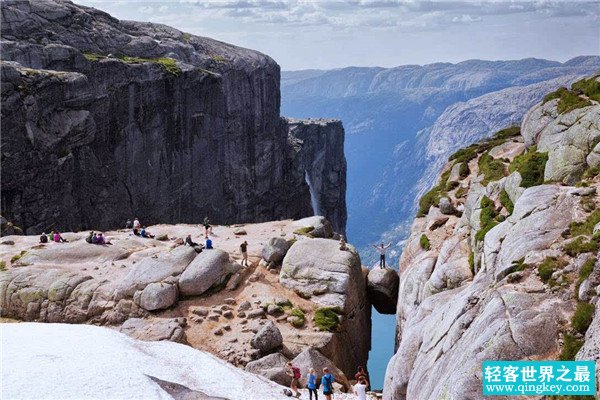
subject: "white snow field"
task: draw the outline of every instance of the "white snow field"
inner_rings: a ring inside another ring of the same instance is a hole
[[[283,387],[261,377],[243,371],[209,354],[178,343],[168,342],[145,342],[134,339],[111,329],[88,325],[29,323],[0,323],[1,347],[0,399],[143,399],[204,398],[216,397],[237,400],[247,399],[266,400],[288,398],[282,394]],[[172,396],[150,377],[185,386],[182,391],[195,396]]]

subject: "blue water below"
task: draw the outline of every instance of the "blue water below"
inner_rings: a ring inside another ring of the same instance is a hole
[[[394,352],[396,317],[395,315],[385,315],[378,313],[373,307],[372,312],[372,347],[369,354],[368,369],[372,389],[382,389],[387,365]]]

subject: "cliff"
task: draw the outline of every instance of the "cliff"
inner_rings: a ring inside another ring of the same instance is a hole
[[[447,398],[452,399],[481,398],[482,360],[558,359],[563,360],[595,357],[599,354],[597,306],[600,293],[600,265],[598,257],[600,218],[598,189],[600,185],[598,147],[600,139],[598,76],[576,82],[570,90],[560,89],[545,96],[544,100],[526,113],[521,126],[500,131],[490,138],[462,149],[451,155],[436,186],[419,200],[419,215],[414,221],[399,266],[400,279],[397,312],[396,352],[387,369],[384,394],[386,399]]]
[[[216,223],[264,221],[313,215],[310,190],[304,177],[311,163],[308,151],[298,161],[295,146],[288,139],[288,125],[280,116],[279,66],[269,57],[257,52],[185,33],[163,25],[118,20],[103,12],[69,2],[45,1],[2,1],[2,167],[3,171],[2,216],[31,234],[51,229],[76,230],[92,227],[103,229],[120,225],[128,218],[136,216],[148,222],[200,222],[207,215]],[[340,191],[314,194],[322,197],[323,204],[338,203],[344,196],[345,176],[335,163]],[[345,228],[345,210],[341,206],[332,219],[341,231]],[[330,151],[344,151],[339,147]]]

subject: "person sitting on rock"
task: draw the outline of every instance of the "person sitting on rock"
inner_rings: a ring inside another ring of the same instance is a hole
[[[96,240],[96,244],[102,245],[106,244],[105,238],[104,237],[102,233],[98,233]]]
[[[347,248],[347,244],[344,236],[342,235],[340,237],[339,248],[341,251],[345,251],[349,248]]]
[[[292,364],[293,363],[289,362],[287,364],[286,374],[291,377],[290,389],[293,391],[295,396],[299,398],[300,397],[300,393],[298,389],[299,385],[299,380],[301,377],[300,369]]]
[[[125,228],[128,229],[132,229],[133,227],[133,223],[129,218],[126,222],[126,224]]]
[[[242,257],[241,265],[244,266],[244,264],[247,268],[248,264],[248,257],[247,248],[248,244],[247,241],[244,241],[240,246],[240,250]]]
[[[54,231],[53,236],[53,241],[57,243],[63,243],[68,241],[62,237],[59,231]]]
[[[208,249],[213,249],[212,240],[209,238],[207,238],[205,242],[205,248]]]
[[[139,220],[136,216],[134,219],[133,226],[134,229],[138,229],[138,231],[141,227],[141,225]]]
[[[193,241],[190,234],[188,234],[185,241],[185,245],[187,245],[193,248],[197,253],[201,253],[203,248],[203,246]]]
[[[98,238],[96,233],[93,233],[91,240],[92,245],[93,244],[97,244],[98,242]]]
[[[90,232],[88,236],[87,236],[85,240],[87,241],[85,242],[92,244],[93,242],[94,232],[92,232],[94,231]]]
[[[332,400],[333,388],[333,383],[335,380],[332,374],[330,374],[329,370],[326,366],[324,369],[323,367],[323,376],[321,380],[321,385],[323,389],[323,394],[326,396],[324,397],[328,400]]]
[[[133,228],[133,234],[136,236],[141,236],[139,230],[137,228]]]
[[[374,247],[380,254],[380,268],[385,269],[386,267],[386,262],[385,257],[387,249],[391,246],[391,242],[386,245],[383,244],[385,243],[381,243],[380,247],[374,244],[371,246]]]
[[[45,233],[42,233],[41,237],[40,235],[40,243],[48,243],[48,237]]]
[[[151,233],[147,231],[145,227],[142,227],[141,231],[140,233],[142,237],[147,238],[154,238],[155,236],[151,234]]]

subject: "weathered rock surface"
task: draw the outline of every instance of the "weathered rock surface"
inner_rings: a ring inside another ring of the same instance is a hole
[[[321,216],[312,216],[314,217],[309,217],[296,221],[294,221],[294,225],[297,229],[306,231],[303,233],[309,234],[313,237],[318,238],[329,238],[334,234],[333,229],[331,224],[325,217]]]
[[[115,228],[134,215],[150,224],[158,222],[200,222],[208,214],[214,223],[256,222],[313,215],[310,190],[305,178],[306,173],[315,181],[313,193],[321,201],[325,215],[345,229],[345,164],[343,152],[343,130],[339,122],[301,124],[297,140],[288,141],[288,124],[280,118],[280,68],[271,58],[255,51],[184,33],[168,26],[115,19],[104,12],[70,3],[50,0],[22,1],[2,1],[2,63],[3,156],[2,215],[29,233],[37,233],[54,227],[57,220],[64,230]],[[318,153],[312,151],[326,144]]]
[[[273,353],[254,361],[248,363],[245,368],[246,371],[262,376],[268,379],[285,386],[289,386],[290,382],[290,378],[286,373],[286,365],[289,360],[280,353]]]
[[[139,318],[131,318],[124,322],[119,331],[137,339],[147,341],[164,341],[162,340],[185,343],[185,335],[184,328],[186,324],[185,318],[159,318],[150,320]]]
[[[349,245],[346,251],[340,250],[338,242],[334,240],[317,238],[319,239],[301,240],[294,243],[284,258],[280,274],[280,282],[284,286],[322,306],[339,308],[343,315],[342,321],[330,344],[325,349],[318,349],[344,372],[352,375],[357,365],[365,365],[370,347],[370,304],[367,298],[365,279],[362,272],[360,258],[354,247]]]
[[[179,279],[179,289],[183,295],[201,295],[212,287],[223,284],[230,276],[241,268],[240,264],[229,262],[229,254],[221,250],[215,249],[211,250],[206,250],[199,254],[190,264],[181,275]]]
[[[468,163],[472,174],[458,183],[468,189],[461,218],[451,217],[443,224],[431,223],[441,213],[433,207],[427,217],[415,219],[401,259],[397,317],[396,353],[388,365],[384,389],[384,398],[398,400],[418,398],[481,399],[481,361],[490,360],[557,359],[562,349],[561,335],[573,332],[571,321],[578,301],[595,301],[593,296],[576,298],[574,290],[581,264],[592,255],[567,253],[564,246],[572,240],[568,229],[574,221],[585,221],[590,218],[589,203],[598,208],[598,178],[587,178],[586,187],[580,188],[551,184],[522,188],[520,174],[516,173],[483,186],[476,159]],[[539,132],[552,125],[554,119],[568,118],[551,112],[534,114],[532,110],[524,123],[532,133],[539,124]],[[597,334],[594,320],[585,337],[585,343],[577,358],[597,358]],[[569,181],[582,171],[574,167],[594,149],[590,144],[577,159],[561,158],[566,173],[558,180]],[[597,128],[594,124],[587,124],[589,130],[571,132],[576,140],[556,141],[555,154],[560,160],[561,147],[568,147],[580,140],[586,142]],[[529,134],[524,139],[527,146],[544,142],[544,134]],[[500,198],[503,189],[514,203],[510,212]],[[422,234],[427,235],[431,245],[427,250],[418,245]],[[538,267],[543,261],[552,269],[543,276]],[[590,112],[589,108],[580,109],[582,118]],[[489,206],[482,206],[482,197],[487,196]],[[455,202],[455,191],[449,190],[449,198]],[[566,134],[562,128],[556,134],[563,139]],[[588,279],[591,283],[596,277],[593,271]],[[554,150],[549,146],[547,150],[551,159]],[[590,232],[583,234],[587,241],[592,236]],[[486,235],[478,235],[482,229],[486,229]]]
[[[393,314],[396,312],[398,295],[399,275],[395,270],[387,268],[384,269],[375,267],[370,270],[367,276],[367,291],[369,300],[379,313],[386,314]]]
[[[147,286],[141,291],[136,292],[134,296],[134,302],[147,311],[151,311],[169,308],[171,306],[177,301],[178,294],[177,285],[161,282],[152,283]]]
[[[283,342],[283,338],[280,331],[277,327],[272,321],[268,321],[255,335],[251,341],[251,346],[257,349],[264,353],[267,353],[281,346]]]
[[[286,239],[280,238],[275,237],[270,239],[265,245],[262,250],[262,258],[268,263],[273,263],[278,264],[282,262],[288,250],[289,250],[290,244]]]
[[[575,357],[576,360],[588,360],[595,361],[597,366],[600,361],[600,306],[596,305],[595,314],[591,324],[586,333],[584,340],[584,344]],[[600,371],[596,367],[596,388],[598,388],[600,384]]]

